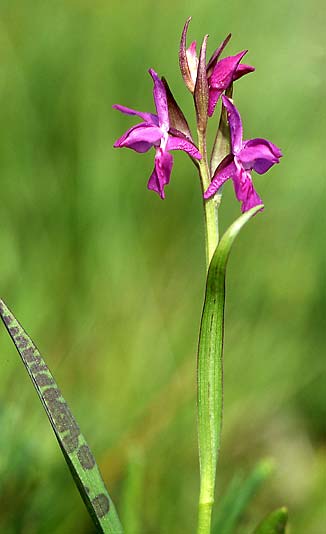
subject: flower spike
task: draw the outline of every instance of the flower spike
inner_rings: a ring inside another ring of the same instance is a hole
[[[235,55],[220,59],[221,55],[231,38],[231,32],[213,53],[207,64],[205,62],[206,79],[208,83],[208,115],[210,118],[213,114],[217,103],[221,95],[230,88],[233,82],[245,75],[255,70],[253,66],[240,64],[240,62],[247,51],[243,51]],[[205,100],[205,94],[201,97],[198,88],[196,92],[196,86],[203,86],[204,66],[200,65],[200,59],[198,59],[196,48],[196,41],[193,41],[188,49],[186,42],[188,29],[191,17],[186,20],[182,33],[179,51],[179,62],[180,68],[185,84],[192,94],[196,93],[195,102],[198,103],[200,99]],[[199,72],[201,73],[202,80],[197,84]],[[203,50],[204,45],[206,49],[207,36],[201,50],[201,55]]]

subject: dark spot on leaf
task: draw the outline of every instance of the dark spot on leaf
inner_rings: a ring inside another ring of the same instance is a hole
[[[30,367],[30,371],[33,373],[31,374],[36,374],[44,371],[48,371],[48,369],[44,362],[38,357],[37,356],[35,357],[36,363],[33,363]]]
[[[109,500],[105,494],[99,494],[99,495],[95,497],[92,501],[93,506],[98,517],[103,517],[108,513],[110,506]]]
[[[9,331],[12,336],[14,337],[18,335],[19,333],[19,328],[17,327],[9,327]]]
[[[51,406],[51,402],[56,400],[57,399],[61,396],[61,393],[59,389],[55,387],[54,387],[46,390],[43,394],[44,397],[47,402],[47,405],[48,403],[50,408]]]
[[[85,470],[89,470],[93,468],[95,464],[95,459],[91,452],[89,448],[86,444],[83,444],[79,449],[77,453],[78,458],[81,465]]]
[[[59,400],[61,393],[59,389],[53,387],[46,390],[43,394],[45,401],[51,415],[56,428],[60,435],[61,434],[67,432],[66,436],[62,437],[62,441],[68,453],[74,452],[78,446],[78,438],[80,434],[80,430],[65,401]]]
[[[39,373],[34,376],[36,382],[39,387],[49,386],[54,384],[54,381],[52,377],[44,373]]]
[[[68,454],[70,454],[76,450],[78,446],[79,440],[80,430],[74,419],[72,417],[72,422],[70,427],[69,430],[69,434],[62,439],[64,440],[62,440]]]
[[[24,348],[27,347],[28,343],[28,341],[22,336],[17,336],[16,339],[16,344],[17,342],[20,348]]]
[[[34,361],[36,360],[36,356],[35,356],[33,348],[29,348],[22,351],[22,356],[25,361],[29,363]]]
[[[3,316],[4,321],[7,326],[8,326],[12,323],[12,319],[13,320],[11,316],[7,315]],[[3,313],[3,308],[1,304],[1,313]]]

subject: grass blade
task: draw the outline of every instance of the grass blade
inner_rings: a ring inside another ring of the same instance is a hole
[[[284,534],[285,532],[288,516],[287,508],[283,507],[274,511],[267,516],[258,526],[255,530],[253,534]]]
[[[105,534],[121,534],[123,531],[113,503],[108,493],[93,455],[55,381],[43,358],[35,345],[3,301],[0,298],[0,316],[10,336],[14,343],[42,403],[78,489],[98,531]]]
[[[232,480],[223,497],[219,504],[216,515],[216,519],[212,530],[214,534],[232,534],[237,526],[242,516],[257,492],[273,471],[273,463],[269,460],[261,460],[254,468],[244,480],[239,475]]]

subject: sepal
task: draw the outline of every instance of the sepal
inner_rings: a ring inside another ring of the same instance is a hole
[[[181,109],[177,103],[171,91],[167,81],[163,76],[162,81],[166,91],[170,127],[181,132],[188,138],[192,141],[192,137],[189,126],[185,117]]]

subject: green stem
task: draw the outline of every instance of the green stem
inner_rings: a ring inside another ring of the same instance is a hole
[[[218,208],[219,202],[214,197],[208,200],[204,200],[205,228],[206,258],[207,271],[219,240],[218,219]],[[202,154],[202,158],[199,162],[199,168],[202,192],[206,190],[210,184],[211,179],[207,157],[206,134],[198,129],[198,140],[199,150]]]
[[[204,503],[199,502],[198,517],[198,534],[207,534],[211,532],[211,523],[212,507],[213,503],[210,502]]]
[[[222,400],[222,360],[216,361],[207,353],[199,351],[197,366],[197,390],[198,430],[200,473],[200,490],[198,514],[198,534],[210,534],[212,509],[214,501],[216,465],[218,447],[217,443],[212,443],[212,436],[216,433],[216,422],[218,429],[218,443],[220,438],[222,415],[222,402],[212,403],[212,393],[218,391]],[[218,218],[218,207],[220,198],[215,198],[204,201],[205,225],[206,260],[207,271],[219,241]],[[202,191],[207,189],[211,181],[211,177],[207,157],[206,134],[198,129],[198,143],[202,158],[199,163],[199,167]],[[215,425],[215,429],[212,431],[211,425]],[[212,409],[215,415],[212,420]]]

